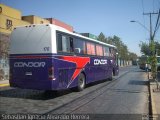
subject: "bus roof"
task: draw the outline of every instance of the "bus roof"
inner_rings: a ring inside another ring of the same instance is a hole
[[[82,35],[75,33],[69,31],[64,28],[61,27],[53,24],[34,24],[30,25],[27,26],[31,26],[35,26],[33,27],[38,26],[50,26],[52,30],[53,28],[56,32],[56,30],[59,31],[67,33],[72,35],[75,36],[83,38],[87,40],[95,42],[106,46],[112,47],[116,49],[117,49],[117,47],[113,45],[102,42],[88,37],[86,37]],[[19,26],[15,28],[22,27],[27,27],[25,26]]]

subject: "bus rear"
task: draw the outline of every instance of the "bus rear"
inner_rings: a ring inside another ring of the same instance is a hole
[[[10,86],[13,87],[17,87],[27,89],[52,90],[51,89],[53,88],[54,72],[54,67],[53,69],[54,64],[52,60],[52,54],[56,52],[56,48],[52,48],[52,44],[56,44],[56,40],[51,40],[55,38],[54,32],[56,32],[51,29],[50,25],[29,25],[31,26],[18,27],[14,29],[11,35],[10,56]]]

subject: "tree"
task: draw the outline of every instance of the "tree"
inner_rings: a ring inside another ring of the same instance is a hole
[[[160,42],[155,42],[155,47],[157,51],[157,55],[160,56]]]
[[[129,60],[136,61],[138,57],[137,54],[133,53],[134,52],[129,52]]]
[[[120,57],[120,59],[127,60],[129,60],[128,52],[129,54],[128,48],[121,40],[119,37],[114,35],[113,37],[108,37],[108,43],[116,46]]]
[[[139,45],[141,49],[141,53],[145,55],[149,56],[153,53],[151,53],[151,49],[149,44],[145,42],[141,42]],[[152,44],[155,44],[155,48],[157,51],[157,55],[160,55],[160,43],[159,42],[155,42]]]
[[[150,49],[149,44],[148,44],[145,42],[141,42],[139,45],[141,49],[141,53],[145,55],[149,56],[151,53]]]
[[[106,42],[106,38],[104,34],[101,32],[98,37],[98,40],[104,42]]]

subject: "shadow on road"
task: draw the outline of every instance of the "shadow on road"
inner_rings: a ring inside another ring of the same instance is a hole
[[[44,92],[46,91],[32,90],[22,89],[14,88],[16,89],[12,89],[1,91],[0,92],[0,97],[4,97],[17,98],[27,99],[38,100],[47,100],[52,99],[68,94],[72,92],[71,90],[59,91],[50,91]]]
[[[133,72],[147,72],[144,70],[138,69],[140,70],[136,70]]]
[[[138,80],[130,80],[128,84],[135,85],[148,85],[150,83],[148,81]]]
[[[74,89],[69,89],[57,91],[45,91],[35,90],[23,89],[17,88],[13,88],[11,89],[5,89],[0,91],[0,97],[4,97],[17,98],[27,99],[36,100],[47,100],[57,98],[61,96],[66,95],[77,91]],[[94,86],[94,85],[103,83],[109,80],[102,80],[100,81],[94,82],[86,85],[86,89],[87,88]]]
[[[119,92],[132,93],[146,93],[148,91],[143,91],[135,90],[123,89],[109,89],[114,92]]]

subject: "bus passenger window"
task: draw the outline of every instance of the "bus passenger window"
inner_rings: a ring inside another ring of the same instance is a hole
[[[96,45],[96,54],[99,56],[103,56],[103,52],[102,47],[101,45]]]
[[[87,49],[87,54],[91,55],[95,55],[95,44],[90,42],[87,42],[87,47],[86,45]]]
[[[66,36],[62,36],[62,51],[64,52],[68,52],[67,40]]]
[[[104,56],[109,56],[109,47],[104,47]]]
[[[112,49],[113,48],[109,48],[109,56],[112,57],[113,56],[112,52],[113,54]]]
[[[58,51],[65,52],[70,52],[71,51],[70,48],[70,43],[71,45],[69,38],[68,37],[64,35],[58,34]]]
[[[85,42],[83,40],[76,38],[74,41],[74,53],[77,54],[86,54],[85,46]]]
[[[57,39],[58,45],[58,51],[62,51],[62,35],[60,34],[59,33],[57,37],[59,38]]]
[[[70,52],[74,52],[74,48],[73,45],[74,47],[73,42],[73,38],[71,37],[69,37],[70,45]]]

